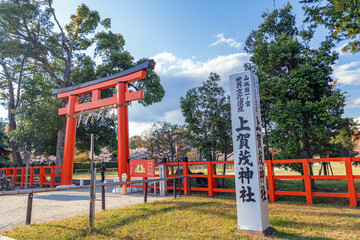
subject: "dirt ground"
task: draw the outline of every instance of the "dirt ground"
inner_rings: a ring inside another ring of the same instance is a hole
[[[80,190],[60,191],[45,193],[36,193],[33,197],[33,206],[31,223],[42,223],[54,220],[69,218],[77,216],[89,214],[90,202],[90,196],[89,189],[78,189]],[[28,195],[16,195],[14,196],[0,196],[0,201],[1,205],[0,210],[0,232],[8,230],[17,226],[21,226],[25,225]],[[114,187],[106,187],[106,209],[114,209],[144,203],[144,195],[141,193],[134,193],[127,195],[113,194],[111,192]],[[96,200],[95,202],[96,212],[101,211],[101,188],[99,187],[96,191]],[[148,195],[147,201],[150,202],[171,198],[171,196],[161,197],[157,193],[156,197],[151,191]]]

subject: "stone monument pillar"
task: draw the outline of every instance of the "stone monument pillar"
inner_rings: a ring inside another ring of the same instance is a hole
[[[235,178],[238,224],[237,234],[245,231],[248,233],[268,236],[272,235],[275,231],[270,225],[269,218],[264,156],[261,119],[259,89],[257,76],[250,72],[243,72],[229,76],[230,82],[231,112],[234,155]]]

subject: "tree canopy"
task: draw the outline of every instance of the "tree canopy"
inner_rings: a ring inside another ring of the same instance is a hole
[[[307,16],[306,21],[311,22],[317,24],[321,24],[325,26],[330,32],[330,36],[334,39],[339,41],[344,40],[348,40],[349,42],[343,49],[344,52],[348,52],[355,53],[360,52],[360,1],[356,0],[303,0],[299,2],[306,4],[303,8],[304,8],[306,16]]]
[[[210,73],[209,78],[199,87],[188,90],[185,97],[181,97],[180,104],[183,116],[185,117],[186,126],[188,130],[188,137],[194,147],[199,148],[201,152],[200,157],[211,155],[212,159],[216,160],[219,152],[225,154],[232,152],[230,107],[230,97],[225,95],[225,91],[218,84],[220,77],[217,73]]]
[[[308,152],[310,157],[316,154],[324,155],[330,153],[334,149],[331,140],[342,129],[350,125],[351,120],[341,118],[345,102],[345,95],[337,89],[334,81],[331,77],[332,67],[339,55],[331,50],[335,46],[331,40],[324,40],[319,48],[312,48],[310,44],[314,31],[313,25],[303,31],[297,28],[291,5],[288,3],[284,8],[263,14],[264,21],[257,30],[252,31],[247,40],[245,50],[252,55],[250,59],[252,63],[246,64],[246,68],[255,72],[259,76],[262,114],[264,127],[266,132],[264,142],[267,147],[266,151],[273,150],[277,153],[275,159],[300,158],[300,152],[304,150]],[[298,167],[294,165],[294,170],[301,171]]]
[[[54,144],[49,138],[53,139],[57,135],[56,151],[58,164],[62,164],[62,159],[65,131],[63,117],[58,117],[56,111],[46,111],[50,105],[55,109],[65,106],[66,102],[56,100],[54,96],[50,96],[49,89],[66,87],[103,77],[130,68],[147,59],[141,59],[136,63],[131,54],[124,49],[125,41],[121,34],[110,31],[111,20],[107,18],[102,19],[97,11],[89,9],[84,3],[80,5],[67,24],[62,25],[57,18],[52,0],[36,1],[26,0],[22,1],[10,0],[0,2],[0,34],[1,54],[8,59],[8,62],[13,62],[19,65],[22,59],[31,65],[37,66],[37,73],[33,75],[29,75],[25,78],[20,78],[19,72],[12,71],[12,87],[3,98],[7,103],[9,114],[17,113],[20,118],[9,117],[11,131],[15,131],[17,123],[21,125],[22,129],[12,135],[24,144],[26,142],[32,146],[37,146],[37,153],[53,153]],[[144,99],[139,102],[146,106],[162,100],[165,93],[159,78],[155,72],[149,72],[146,79],[129,85],[129,87],[138,90],[144,90]],[[23,84],[28,88],[23,91],[19,91],[18,98],[10,98],[15,85],[20,90],[20,79],[29,82]],[[80,128],[78,132],[84,132],[78,140],[79,146],[83,146],[89,134],[85,133],[90,128]],[[90,46],[94,46],[94,57],[100,58],[100,63],[96,64],[92,57],[87,55]],[[52,125],[40,124],[40,118],[52,119],[57,123]],[[114,123],[107,122],[99,124],[106,128],[108,132],[114,130]],[[29,136],[42,136],[42,130],[49,134],[44,135],[44,141],[34,140]],[[38,102],[36,106],[31,107],[31,114],[24,118],[29,111],[25,108],[34,102]],[[102,92],[102,98],[113,93],[114,89]],[[29,83],[38,84],[41,90],[32,89]],[[39,80],[36,74],[41,74],[45,80]],[[9,106],[21,107],[16,111]],[[25,126],[35,127],[30,131]],[[22,137],[18,134],[27,132]],[[19,95],[24,92],[24,97]],[[57,127],[58,133],[54,133]],[[43,116],[39,117],[40,112]]]

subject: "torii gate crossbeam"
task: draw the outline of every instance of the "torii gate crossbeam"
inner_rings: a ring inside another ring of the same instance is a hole
[[[149,60],[132,68],[119,73],[95,80],[74,86],[52,90],[54,94],[57,94],[57,98],[66,100],[68,98],[68,104],[64,107],[58,110],[58,115],[66,115],[66,128],[64,149],[62,175],[61,185],[71,185],[72,183],[75,147],[77,118],[74,115],[83,111],[105,107],[111,105],[116,105],[117,110],[118,144],[118,174],[120,178],[124,172],[129,176],[127,168],[127,160],[129,157],[129,138],[128,115],[128,103],[135,100],[143,99],[143,91],[132,92],[131,90],[127,90],[127,83],[137,81],[146,78],[147,71],[153,70],[155,66],[155,60]],[[108,98],[101,99],[101,90],[105,89],[117,86],[117,93]],[[86,103],[79,103],[79,96],[91,93],[91,101]]]

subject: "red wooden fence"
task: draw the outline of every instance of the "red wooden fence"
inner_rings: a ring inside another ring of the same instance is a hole
[[[355,158],[347,157],[345,158],[332,158],[310,159],[298,159],[276,160],[266,160],[267,169],[268,189],[269,199],[272,203],[277,200],[279,195],[305,196],[307,204],[313,204],[313,197],[342,197],[349,198],[351,207],[357,207],[357,199],[360,198],[360,190],[358,194],[356,192],[354,179],[360,179],[360,175],[354,175],[352,169],[352,163],[360,161],[360,158]],[[331,180],[340,179],[347,180],[348,189],[348,193],[318,192],[313,192],[311,186],[311,179],[324,179]],[[309,164],[316,162],[344,162],[346,175],[332,175],[322,176],[310,175]],[[288,175],[276,176],[274,173],[273,163],[302,163],[303,167],[304,175]],[[303,179],[305,187],[305,192],[286,191],[278,191],[276,184],[276,179]]]
[[[357,201],[360,197],[360,189],[357,194],[354,180],[360,180],[360,175],[354,175],[352,169],[352,162],[360,162],[360,158],[347,157],[345,158],[332,158],[310,159],[297,159],[275,160],[265,160],[267,167],[268,193],[270,202],[275,202],[279,195],[301,196],[305,196],[307,204],[313,204],[313,197],[342,197],[349,198],[351,207],[357,207]],[[183,171],[180,171],[180,175],[190,175],[190,178],[203,178],[207,179],[208,187],[191,187],[191,191],[207,191],[209,196],[215,196],[219,192],[231,192],[235,193],[236,189],[221,188],[216,185],[215,179],[220,178],[234,178],[234,175],[227,175],[215,174],[214,169],[214,165],[221,164],[228,164],[233,165],[235,161],[199,161],[195,162],[180,162],[179,165],[182,166]],[[61,176],[61,174],[55,174],[55,168],[61,168],[61,166],[41,166],[36,167],[29,167],[28,180],[29,185],[37,184],[54,186],[54,180],[55,176]],[[346,175],[330,175],[324,176],[310,175],[309,163],[313,162],[344,162]],[[311,186],[311,179],[326,179],[330,180],[341,179],[347,181],[348,188],[348,192],[344,193],[326,192],[313,192]],[[300,163],[303,165],[304,175],[276,175],[273,165],[277,163]],[[276,179],[300,179],[304,180],[305,192],[291,191],[278,191],[276,183]],[[25,167],[13,168],[3,168],[6,170],[5,177],[13,179],[15,184],[25,185]],[[189,166],[206,165],[207,174],[189,174]],[[174,166],[177,170],[177,163],[172,162],[166,163],[156,163],[155,166],[165,164],[167,171],[167,177],[177,176],[177,174],[173,175],[169,174],[169,166]],[[184,183],[181,189],[188,195],[188,179],[184,179]],[[168,190],[173,190],[175,186],[171,186],[168,182]],[[137,187],[144,188],[144,186],[135,186]]]
[[[55,181],[55,177],[60,176],[62,175],[60,174],[55,174],[55,168],[62,168],[62,166],[36,166],[32,167],[28,167],[28,180],[27,184],[31,186],[32,185],[37,185],[44,186],[48,185],[52,187],[56,186]],[[10,167],[6,168],[1,168],[5,170],[5,177],[13,180],[15,185],[21,185],[21,186],[25,185],[25,177],[26,167]]]
[[[267,170],[268,189],[269,201],[274,202],[277,200],[279,195],[301,196],[305,196],[307,204],[313,204],[313,197],[342,197],[349,198],[351,207],[357,207],[357,201],[360,197],[360,189],[357,194],[356,192],[354,179],[360,179],[360,175],[354,175],[352,169],[352,163],[360,161],[360,158],[349,158],[332,158],[310,159],[297,159],[275,160],[266,160]],[[191,187],[191,191],[207,191],[209,196],[215,196],[219,192],[231,192],[235,193],[236,189],[220,188],[216,185],[215,178],[234,178],[236,175],[228,175],[214,174],[214,165],[219,164],[234,164],[234,161],[200,161],[196,162],[180,162],[179,165],[182,166],[183,172],[180,171],[181,175],[190,175],[190,178],[206,178],[208,181],[208,187]],[[348,193],[313,192],[311,186],[311,179],[333,179],[331,180],[340,179],[347,180],[348,189]],[[330,175],[324,176],[310,175],[309,162],[344,162],[345,166],[346,175]],[[304,175],[276,175],[273,166],[276,163],[302,163],[303,165]],[[278,191],[276,183],[276,179],[304,179],[305,192],[289,191]],[[205,165],[207,170],[207,174],[189,174],[188,167],[193,165]],[[155,165],[159,165],[166,164],[168,177],[178,175],[170,175],[168,170],[169,166],[175,166],[176,170],[177,163],[172,162],[170,163],[156,163]],[[184,186],[180,188],[187,194],[188,184],[187,179],[184,179]],[[173,190],[175,187],[167,185],[169,190]]]

